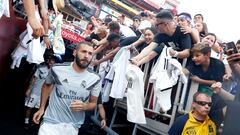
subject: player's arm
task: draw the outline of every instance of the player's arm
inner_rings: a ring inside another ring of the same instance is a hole
[[[41,98],[41,100],[39,110],[44,110],[45,109],[48,98],[50,95],[53,89],[54,85],[55,84],[46,84],[46,83],[45,81],[42,87]]]
[[[86,108],[83,110],[92,110],[96,108],[97,102],[98,97],[94,96],[90,96],[90,98],[89,103],[86,104]]]
[[[101,128],[104,128],[106,125],[106,116],[103,104],[98,104],[99,113],[101,120]]]
[[[92,89],[91,87],[91,92],[89,93],[91,93],[90,97],[89,102],[87,105],[86,111],[87,110],[92,110],[96,108],[97,104],[98,97],[101,90],[101,86],[100,79],[102,78],[99,77],[97,81],[96,82],[95,84],[94,82]]]
[[[29,96],[33,87],[33,85],[36,81],[37,77],[36,79],[36,76],[33,76],[29,84],[29,86],[25,94],[27,96]]]
[[[49,96],[52,90],[53,90],[54,84],[46,84],[46,81],[45,81],[42,87],[41,99],[40,106],[39,110],[34,114],[33,119],[34,123],[39,124],[40,122],[40,120],[42,116],[44,113],[45,107]]]

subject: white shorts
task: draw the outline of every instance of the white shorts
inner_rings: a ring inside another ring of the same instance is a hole
[[[25,106],[33,108],[39,108],[40,104],[40,96],[39,96],[35,94],[31,94],[30,96],[25,98]]]
[[[39,130],[38,135],[78,135],[78,128],[73,127],[73,125],[72,124],[62,123],[57,124],[45,123],[43,122],[40,127]]]

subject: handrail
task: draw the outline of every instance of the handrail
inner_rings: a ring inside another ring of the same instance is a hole
[[[120,135],[114,131],[110,128],[106,126],[107,127],[105,127],[102,129],[108,133],[108,134],[113,135]],[[96,116],[91,116],[91,120],[98,126],[100,127],[101,125],[100,121],[98,120]]]

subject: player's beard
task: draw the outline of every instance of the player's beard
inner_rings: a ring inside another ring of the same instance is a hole
[[[84,69],[88,67],[91,62],[91,60],[89,61],[85,59],[80,59],[80,58],[77,54],[76,56],[75,60],[76,58],[76,63],[78,67]]]

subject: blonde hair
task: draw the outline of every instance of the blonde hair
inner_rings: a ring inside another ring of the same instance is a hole
[[[191,47],[191,53],[200,52],[205,55],[211,52],[211,48],[208,43],[200,42],[195,44],[194,45],[192,49]]]
[[[54,11],[55,9],[55,12],[60,10],[64,8],[65,7],[65,3],[64,0],[52,0]]]
[[[99,27],[95,29],[95,34],[101,34],[102,33],[107,34],[107,32],[106,28],[105,28],[102,26]]]

